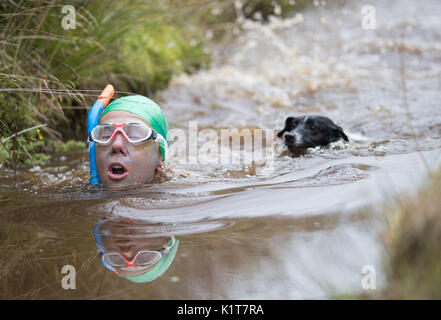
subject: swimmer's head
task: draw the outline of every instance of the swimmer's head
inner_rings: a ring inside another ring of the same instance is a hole
[[[100,125],[109,124],[108,132],[103,133],[103,137],[112,138],[109,142],[102,144],[96,143],[96,165],[100,179],[105,187],[116,189],[150,182],[162,169],[166,157],[167,143],[165,139],[168,129],[167,121],[162,111],[156,103],[145,97],[136,95],[121,98],[114,101],[102,112],[99,121]],[[121,127],[125,132],[115,130],[122,124],[134,124],[134,128],[139,132],[134,133],[133,137],[138,138],[145,133],[145,140],[135,143],[129,141],[133,128],[126,126]]]

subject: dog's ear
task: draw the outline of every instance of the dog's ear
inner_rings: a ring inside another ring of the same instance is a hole
[[[337,127],[337,131],[340,138],[344,139],[344,140],[349,142],[349,140],[345,133],[344,133],[342,128],[341,127]]]
[[[285,125],[283,129],[279,132],[278,131],[277,137],[282,137],[282,136],[285,132],[290,130],[291,128],[291,124],[294,119],[294,117],[288,117],[285,122]]]

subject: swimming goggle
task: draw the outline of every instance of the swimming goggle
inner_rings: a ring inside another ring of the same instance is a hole
[[[149,140],[155,140],[157,137],[157,132],[151,128],[141,123],[122,123],[118,124],[114,123],[98,124],[90,133],[89,140],[97,143],[102,145],[110,143],[114,138],[119,131],[126,139],[128,141],[133,144],[137,144]]]
[[[147,267],[156,264],[162,257],[165,254],[173,247],[176,241],[175,236],[170,236],[169,241],[167,247],[162,250],[158,251],[154,250],[145,250],[139,251],[131,261],[128,260],[123,256],[119,253],[115,252],[104,253],[102,257],[101,256],[101,261],[116,273],[119,273],[114,269],[117,268],[142,267]]]

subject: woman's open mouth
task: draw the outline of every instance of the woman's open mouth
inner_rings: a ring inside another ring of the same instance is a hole
[[[113,162],[115,163],[111,163],[108,169],[108,177],[113,180],[119,180],[123,179],[128,176],[128,171],[125,166],[120,163],[119,163]]]

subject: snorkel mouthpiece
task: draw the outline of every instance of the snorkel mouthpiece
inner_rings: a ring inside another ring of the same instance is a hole
[[[114,89],[112,85],[108,84],[102,92],[89,111],[87,121],[87,132],[89,137],[91,131],[97,126],[99,121],[99,117],[101,113],[106,107],[114,94]],[[97,169],[96,165],[95,142],[89,141],[88,137],[89,156],[90,164],[90,178],[89,183],[93,185],[99,183],[99,178]]]

